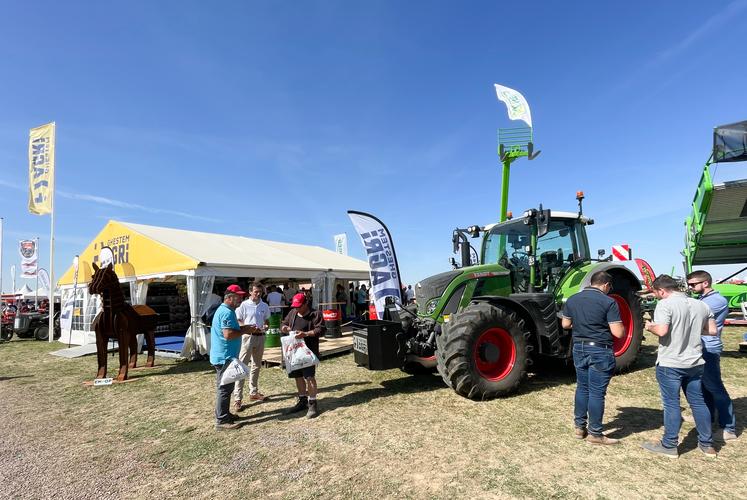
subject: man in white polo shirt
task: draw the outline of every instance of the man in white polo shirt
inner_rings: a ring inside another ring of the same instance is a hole
[[[238,358],[247,365],[251,362],[249,386],[250,390],[249,401],[264,401],[267,397],[258,391],[258,378],[264,351],[265,337],[265,330],[270,314],[269,306],[261,300],[263,289],[261,284],[254,284],[251,289],[251,295],[236,310],[236,316],[240,325],[248,325],[255,326],[259,329],[251,335],[242,335],[241,351]],[[236,382],[234,393],[234,410],[240,411],[242,406],[244,378]]]
[[[708,459],[718,456],[712,444],[711,416],[703,396],[701,381],[704,370],[704,360],[702,354],[701,335],[716,335],[717,329],[713,314],[705,303],[688,297],[679,290],[678,284],[671,276],[661,275],[652,284],[654,293],[659,300],[654,312],[654,322],[646,321],[645,329],[660,338],[656,363],[656,378],[659,385],[663,408],[664,432],[662,440],[643,442],[642,447],[651,452],[670,458],[678,458],[678,438],[681,425],[680,392],[684,392],[693,414],[698,435],[698,447]]]

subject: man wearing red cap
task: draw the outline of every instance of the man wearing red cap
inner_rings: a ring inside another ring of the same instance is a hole
[[[284,334],[294,330],[296,338],[303,338],[309,349],[319,358],[319,339],[325,332],[322,313],[311,308],[305,293],[298,293],[293,296],[291,304],[292,308],[282,323],[281,330]],[[289,374],[289,378],[295,378],[298,394],[298,401],[294,406],[285,411],[287,415],[307,409],[307,418],[313,418],[318,415],[317,400],[317,383],[315,377],[316,365],[300,370],[295,370]]]
[[[223,302],[214,313],[211,329],[210,361],[216,371],[217,376],[216,385],[217,393],[215,407],[216,430],[231,430],[239,428],[241,424],[236,422],[236,417],[230,413],[230,398],[234,388],[234,383],[224,385],[220,384],[223,373],[230,363],[231,359],[238,357],[241,346],[241,339],[243,334],[249,335],[261,331],[255,326],[248,325],[240,326],[236,317],[235,310],[241,303],[246,293],[236,284],[227,287]]]

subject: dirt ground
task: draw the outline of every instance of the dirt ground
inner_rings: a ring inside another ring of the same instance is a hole
[[[107,387],[83,387],[95,375],[95,355],[68,361],[48,354],[62,345],[18,340],[0,345],[0,413],[3,419],[0,455],[0,498],[14,498],[328,498],[746,498],[747,436],[721,446],[715,463],[698,452],[693,424],[683,423],[679,460],[655,457],[640,448],[641,441],[658,438],[663,430],[661,405],[653,371],[656,342],[649,335],[633,372],[614,378],[608,392],[605,420],[610,436],[623,439],[617,447],[595,447],[572,438],[573,371],[560,365],[548,366],[531,375],[517,395],[488,402],[473,402],[456,395],[435,376],[409,376],[397,370],[371,372],[355,366],[351,354],[324,361],[318,372],[321,415],[315,420],[282,416],[281,410],[293,404],[292,383],[279,368],[262,369],[259,386],[271,400],[252,404],[240,413],[247,423],[238,431],[217,433],[213,427],[214,373],[206,362],[187,363],[157,357],[158,367],[133,372],[133,382]],[[745,329],[729,328],[724,335],[726,350],[722,359],[724,381],[734,401],[740,435],[747,407],[747,356],[737,353],[737,344]],[[110,357],[110,375],[118,359]]]

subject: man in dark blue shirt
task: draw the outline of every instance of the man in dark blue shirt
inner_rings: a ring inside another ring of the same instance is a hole
[[[575,438],[582,439],[588,437],[588,443],[606,445],[617,444],[619,440],[606,437],[601,433],[606,391],[615,369],[615,361],[613,349],[613,337],[621,338],[624,334],[624,328],[616,301],[607,296],[612,287],[612,276],[605,271],[598,271],[591,276],[590,286],[569,298],[566,303],[562,315],[562,328],[572,329],[573,355],[577,378],[574,409]]]

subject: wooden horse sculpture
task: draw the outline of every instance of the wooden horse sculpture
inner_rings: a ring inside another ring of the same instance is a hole
[[[147,339],[148,353],[146,366],[150,367],[154,366],[155,344],[155,331],[158,316],[156,312],[148,306],[140,305],[131,306],[125,302],[118,278],[111,264],[100,268],[93,262],[94,273],[88,287],[91,294],[99,294],[102,298],[102,311],[98,313],[93,322],[93,328],[96,334],[98,366],[97,378],[105,378],[107,371],[107,343],[110,338],[118,340],[120,366],[116,381],[123,381],[127,379],[128,368],[135,368],[137,361],[137,333],[144,333]]]

